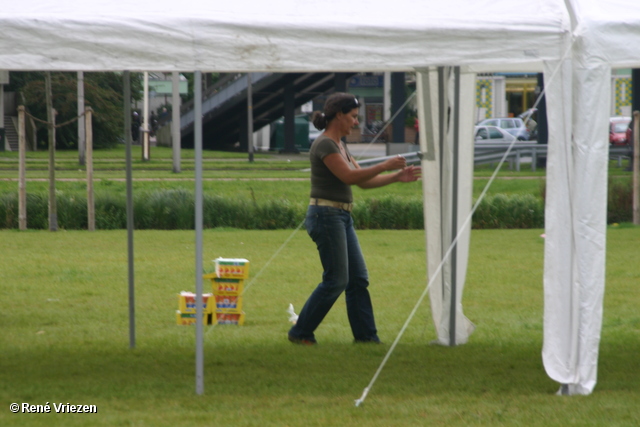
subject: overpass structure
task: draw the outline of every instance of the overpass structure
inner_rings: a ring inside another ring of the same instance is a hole
[[[319,96],[335,91],[346,91],[346,82],[354,73],[272,73],[256,72],[251,74],[252,111],[253,115],[253,130],[256,131],[283,117],[285,118],[285,137],[284,152],[297,152],[294,143],[294,117],[295,109]],[[248,146],[248,78],[246,74],[226,74],[213,86],[203,93],[202,113],[203,117],[203,149],[234,150],[246,151]],[[181,144],[183,148],[192,148],[194,144],[194,126],[195,116],[192,101],[181,106]]]

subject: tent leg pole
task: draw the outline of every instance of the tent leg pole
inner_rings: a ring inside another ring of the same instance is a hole
[[[451,253],[451,290],[450,313],[450,326],[449,330],[450,336],[450,346],[456,346],[456,317],[457,283],[457,245],[455,242],[455,236],[457,236],[458,196],[459,150],[459,134],[460,112],[460,66],[454,67],[454,97],[453,132],[453,166],[452,171],[453,175],[452,190],[452,204],[451,235],[453,247]]]
[[[135,329],[135,324],[134,261],[133,230],[133,199],[132,180],[131,127],[131,96],[130,75],[130,71],[124,71],[123,76],[124,104],[124,136],[126,148],[126,186],[127,200],[126,204],[127,216],[127,235],[128,257],[128,273],[129,307],[129,326],[130,348],[135,348],[136,344]]]
[[[195,267],[196,291],[196,393],[201,396],[204,392],[203,344],[203,281],[202,277],[203,269],[203,205],[202,172],[202,84],[202,75],[201,71],[196,71],[194,77],[194,132],[195,166],[195,220],[196,242],[196,263]]]
[[[439,138],[439,156],[440,174],[439,178],[440,188],[440,215],[441,225],[444,221],[444,174],[443,170],[444,156],[444,149],[446,136],[447,110],[445,107],[445,87],[446,83],[445,74],[445,67],[438,67],[438,108],[439,130],[438,136]],[[444,246],[446,236],[445,231],[445,227],[441,227],[441,231],[440,248],[441,252],[440,257],[442,259],[446,252]],[[445,283],[446,285],[445,275],[441,272],[441,281],[442,297],[444,300],[445,294]]]

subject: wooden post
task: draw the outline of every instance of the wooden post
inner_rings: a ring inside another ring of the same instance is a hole
[[[640,158],[640,111],[634,111],[633,116],[634,123],[633,126],[633,223],[640,226],[640,166],[639,162]]]
[[[172,75],[172,117],[171,128],[172,136],[173,170],[174,173],[181,173],[181,127],[180,120],[181,100],[179,90],[179,73],[175,70]]]
[[[85,138],[86,146],[85,146],[87,181],[87,200],[88,222],[88,231],[95,231],[95,207],[94,200],[93,179],[92,138],[92,111],[91,107],[85,107]]]
[[[57,204],[55,190],[55,111],[52,105],[52,90],[51,75],[48,70],[45,74],[45,83],[47,116],[48,128],[49,160],[49,231],[57,231],[58,227],[57,214]]]
[[[25,114],[25,107],[21,105],[18,108],[18,126],[19,148],[19,230],[27,230],[27,209],[26,186],[26,137]]]
[[[142,129],[142,135],[141,133],[140,138],[142,149],[142,161],[150,161],[149,117],[149,74],[146,70],[143,74],[143,82],[144,86],[143,91],[143,106]]]

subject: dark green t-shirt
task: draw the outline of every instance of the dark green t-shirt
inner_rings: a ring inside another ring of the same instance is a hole
[[[322,135],[313,142],[310,150],[311,172],[311,190],[310,194],[311,198],[319,198],[346,203],[352,203],[353,201],[351,186],[344,183],[329,170],[322,160],[329,154],[337,153],[342,156],[338,146],[331,138]],[[348,157],[347,161],[352,169],[356,169],[355,168],[345,143],[340,142],[343,146]]]

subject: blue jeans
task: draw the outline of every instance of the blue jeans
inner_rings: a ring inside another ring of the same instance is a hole
[[[369,284],[367,269],[353,225],[353,220],[349,212],[338,208],[322,206],[309,206],[305,220],[307,232],[316,244],[324,271],[322,277],[322,281],[312,293],[300,313],[297,322],[289,331],[289,335],[295,338],[315,340],[314,332],[344,290],[348,317],[355,341],[379,341],[375,324],[370,296],[367,288]]]

